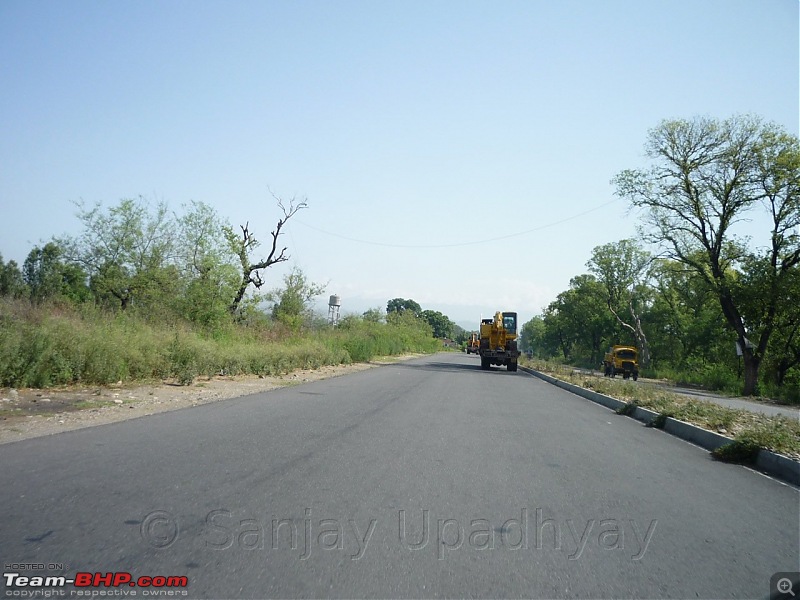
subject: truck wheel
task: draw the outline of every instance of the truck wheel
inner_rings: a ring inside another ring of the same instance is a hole
[[[489,359],[482,357],[481,358],[481,369],[485,370],[489,370],[490,368],[490,363]]]
[[[514,360],[509,362],[507,366],[507,370],[511,372],[516,372],[518,369],[518,361]]]
[[[623,379],[625,380],[629,379],[631,373],[625,372],[623,374]]]

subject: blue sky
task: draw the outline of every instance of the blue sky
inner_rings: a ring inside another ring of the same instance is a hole
[[[54,236],[79,231],[73,201],[112,203],[140,195],[178,207],[192,200],[210,203],[235,226],[249,220],[251,231],[266,241],[280,214],[269,192],[308,198],[309,207],[290,222],[284,241],[293,260],[268,273],[268,287],[278,286],[286,270],[296,264],[311,278],[342,297],[342,312],[361,312],[395,297],[410,298],[467,326],[496,310],[517,310],[524,321],[541,311],[584,268],[593,247],[636,235],[636,220],[608,183],[619,170],[644,166],[643,147],[648,130],[664,119],[755,113],[798,134],[798,0],[498,1],[115,2],[3,0],[0,11],[0,254],[21,263],[32,247]]]

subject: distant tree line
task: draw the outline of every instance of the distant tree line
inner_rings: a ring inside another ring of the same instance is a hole
[[[82,225],[79,235],[57,237],[31,250],[21,267],[14,261],[5,262],[0,255],[0,296],[28,300],[34,303],[93,303],[111,311],[132,312],[151,320],[165,321],[180,319],[211,329],[229,322],[268,318],[293,330],[321,325],[327,321],[314,315],[311,301],[325,291],[326,286],[309,280],[300,267],[294,267],[283,277],[283,285],[259,294],[266,281],[266,269],[289,259],[288,249],[279,243],[284,226],[291,217],[307,206],[305,201],[290,200],[287,204],[275,196],[281,214],[263,250],[248,222],[235,229],[206,204],[195,201],[184,206],[180,212],[171,212],[165,203],[153,203],[140,197],[135,199],[125,199],[110,208],[78,206],[77,215]],[[451,338],[464,331],[439,311],[422,310],[416,301],[397,298],[388,302],[386,315],[378,308],[367,310],[361,318],[366,321],[379,322],[413,319],[431,330],[431,335],[438,338]],[[351,315],[343,324],[353,324]]]
[[[203,326],[214,326],[226,321],[247,319],[260,301],[271,302],[273,319],[295,328],[310,316],[309,301],[324,290],[324,286],[310,282],[297,266],[284,278],[284,286],[263,295],[248,294],[248,290],[259,290],[265,283],[265,269],[289,259],[287,248],[278,244],[286,222],[308,204],[294,199],[287,204],[275,197],[282,216],[278,219],[263,253],[259,254],[261,244],[247,223],[236,231],[207,204],[196,202],[183,206],[180,213],[172,213],[165,203],[152,203],[141,197],[124,200],[106,210],[99,205],[88,208],[78,204],[78,217],[82,224],[81,234],[56,238],[31,250],[21,267],[13,260],[6,263],[0,255],[0,296],[27,299],[35,303],[51,302],[94,303],[111,310],[132,311],[155,318],[181,318]]]
[[[451,339],[459,343],[465,341],[467,334],[465,330],[451,320],[445,315],[439,311],[429,310],[423,310],[417,302],[411,299],[395,298],[388,301],[386,310],[387,315],[408,313],[415,316],[430,325],[433,332],[434,338]]]
[[[752,116],[740,116],[721,121],[707,118],[665,121],[649,132],[645,150],[651,164],[645,169],[621,171],[612,181],[618,195],[640,212],[641,241],[651,244],[658,254],[654,256],[636,240],[622,240],[595,248],[587,265],[589,273],[575,276],[544,312],[522,326],[522,349],[543,358],[557,357],[573,364],[598,365],[607,346],[617,343],[635,343],[641,350],[642,360],[649,368],[722,387],[727,381],[742,379],[740,390],[746,395],[758,394],[761,386],[791,397],[800,397],[800,196],[800,145],[796,136]],[[750,241],[734,234],[734,224],[757,216],[756,223],[767,222],[765,247],[753,247]]]

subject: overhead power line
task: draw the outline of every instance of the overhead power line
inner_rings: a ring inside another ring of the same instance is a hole
[[[442,244],[401,244],[380,242],[355,238],[324,230],[299,220],[295,217],[293,221],[320,233],[348,241],[367,245],[409,249],[426,249],[447,248],[469,246],[484,244],[526,235],[568,222],[604,208],[618,201],[618,199],[614,199],[601,205],[563,219],[542,225],[526,230],[491,238],[463,242]]]

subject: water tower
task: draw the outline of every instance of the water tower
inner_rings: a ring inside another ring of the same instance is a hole
[[[329,310],[328,315],[329,321],[332,326],[337,326],[339,319],[339,314],[341,303],[341,297],[335,294],[330,296],[329,301]]]

